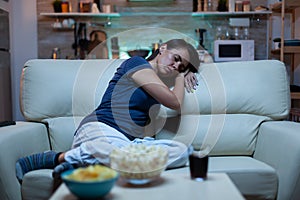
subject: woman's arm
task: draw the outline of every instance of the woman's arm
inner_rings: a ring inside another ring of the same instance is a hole
[[[184,73],[179,73],[175,79],[175,83],[174,88],[175,89],[171,90],[166,86],[152,69],[142,69],[132,74],[132,79],[147,92],[154,98],[163,105],[172,109],[179,110],[181,106],[183,100],[184,94]]]

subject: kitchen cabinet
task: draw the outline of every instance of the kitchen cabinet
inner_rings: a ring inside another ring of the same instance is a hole
[[[74,50],[74,57],[76,58],[80,57],[81,59],[85,57],[85,52],[81,49],[83,48],[86,50],[88,44],[87,35],[86,37],[87,31],[87,27],[90,21],[91,23],[105,27],[109,27],[111,24],[111,18],[117,17],[121,17],[119,13],[93,13],[73,12],[68,12],[64,13],[40,13],[41,16],[55,19],[56,22],[54,24],[58,23],[59,26],[55,25],[53,25],[53,30],[66,31],[73,30],[74,32],[74,42],[72,46]],[[64,21],[69,19],[73,19],[74,23],[73,25],[67,24],[67,26],[64,26]],[[60,22],[63,21],[62,23]]]

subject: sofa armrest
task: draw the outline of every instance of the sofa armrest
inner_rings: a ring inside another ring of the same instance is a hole
[[[47,129],[45,125],[41,123],[25,122],[17,122],[16,125],[13,125],[0,128],[0,188],[0,200],[8,200],[12,199],[17,200],[21,200],[21,192],[20,185],[16,177],[15,170],[15,164],[18,158],[34,153],[41,152],[45,151],[50,149],[49,141],[48,138]]]
[[[287,121],[276,121],[271,122],[266,122],[261,125],[258,136],[256,149],[253,157],[268,164],[274,168],[277,172],[279,180],[279,186],[278,191],[277,200],[283,200],[287,199],[292,200],[300,199],[300,131],[300,123],[293,122]]]

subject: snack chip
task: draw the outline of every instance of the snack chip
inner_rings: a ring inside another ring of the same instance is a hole
[[[73,171],[73,173],[72,173],[65,178],[68,178],[69,180],[82,181],[97,181],[106,180],[115,177],[117,172],[115,171],[114,170],[102,165],[91,165],[85,168],[79,168]]]

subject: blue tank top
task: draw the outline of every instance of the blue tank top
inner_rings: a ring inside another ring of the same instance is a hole
[[[95,121],[102,122],[118,130],[131,140],[138,138],[143,138],[145,135],[145,126],[150,123],[149,111],[151,107],[157,109],[151,109],[151,116],[153,111],[156,115],[159,106],[153,107],[152,106],[159,103],[143,89],[137,86],[137,84],[132,80],[130,75],[135,72],[142,69],[148,68],[152,69],[151,65],[143,58],[135,56],[123,62],[117,70],[110,82],[102,98],[100,105],[95,110],[95,111],[83,119],[80,126],[85,123]]]

